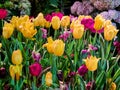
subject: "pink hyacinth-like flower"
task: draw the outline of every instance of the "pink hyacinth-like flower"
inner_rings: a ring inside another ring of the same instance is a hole
[[[103,18],[107,20],[111,20],[112,19],[108,12],[106,11],[103,12],[99,14],[103,17]]]
[[[83,4],[81,2],[78,1],[74,2],[74,3],[71,7],[71,13],[74,14],[77,12],[78,6],[81,6]],[[82,9],[82,8],[81,7],[81,9]]]
[[[39,75],[42,71],[42,67],[39,63],[35,62],[37,63],[34,63],[31,65],[29,67],[30,74],[33,76],[39,76]]]
[[[2,19],[6,18],[6,17],[8,13],[6,9],[0,9],[0,19]]]
[[[86,90],[92,90],[92,82],[88,82],[86,86]]]
[[[108,14],[111,18],[115,20],[116,19],[118,18],[118,12],[115,10],[110,10],[109,9]]]
[[[83,54],[87,54],[88,52],[88,50],[84,49],[80,52]]]
[[[57,16],[61,19],[60,20],[62,19],[63,15],[63,13],[59,12],[53,12],[52,15],[52,17]]]
[[[69,37],[72,32],[70,31],[64,31],[64,33],[59,36],[59,38],[64,40],[65,41],[66,41],[68,37]]]
[[[116,41],[113,43],[116,48],[118,54],[120,55],[120,42]]]
[[[48,13],[45,17],[46,20],[50,22],[51,22],[52,18],[53,17],[49,14]]]
[[[42,33],[42,37],[45,38],[47,38],[47,29],[41,28]]]
[[[78,73],[80,76],[84,76],[88,71],[87,67],[85,66],[87,65],[81,65],[78,70]]]
[[[40,53],[33,51],[32,53],[32,57],[35,61],[40,62],[38,61],[42,58],[41,57]]]

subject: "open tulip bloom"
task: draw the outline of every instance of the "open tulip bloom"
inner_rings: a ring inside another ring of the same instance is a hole
[[[78,17],[65,16],[59,12],[58,13],[54,13],[43,16],[45,15],[43,13],[39,13],[37,17],[33,18],[32,20],[26,15],[18,17],[14,16],[9,20],[10,22],[5,21],[2,27],[2,35],[0,38],[0,51],[1,55],[0,62],[0,68],[4,67],[6,69],[0,69],[0,70],[5,72],[4,77],[0,78],[0,90],[3,90],[7,84],[10,89],[19,90],[27,89],[32,90],[40,90],[59,89],[64,90],[62,89],[69,90],[119,90],[120,86],[120,65],[118,62],[120,58],[119,51],[119,42],[114,39],[118,33],[119,30],[114,26],[110,20],[105,20],[101,15],[97,15],[94,19],[90,16],[79,15]],[[4,73],[0,73],[1,76]],[[114,46],[113,44],[114,41]]]

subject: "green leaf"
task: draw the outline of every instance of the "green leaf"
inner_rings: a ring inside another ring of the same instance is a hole
[[[99,88],[104,84],[105,80],[103,80],[105,76],[105,72],[103,71],[102,71],[97,78],[96,81],[97,88]]]
[[[113,81],[117,78],[120,77],[120,68],[119,68],[114,75],[112,79]]]

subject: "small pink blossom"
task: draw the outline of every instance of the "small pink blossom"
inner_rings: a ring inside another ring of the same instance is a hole
[[[47,29],[41,28],[42,33],[42,37],[45,38],[47,38]]]
[[[40,62],[38,61],[42,58],[41,57],[40,53],[33,51],[32,53],[32,57],[35,61]]]
[[[59,38],[64,40],[65,42],[69,36],[70,36],[71,32],[72,31],[64,31],[64,33],[59,36]]]

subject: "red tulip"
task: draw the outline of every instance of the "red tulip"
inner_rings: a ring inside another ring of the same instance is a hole
[[[34,76],[38,76],[42,71],[42,66],[38,63],[37,62],[29,66],[29,70],[31,75]]]
[[[6,9],[0,9],[0,19],[4,19],[7,15],[7,13],[8,13]]]

